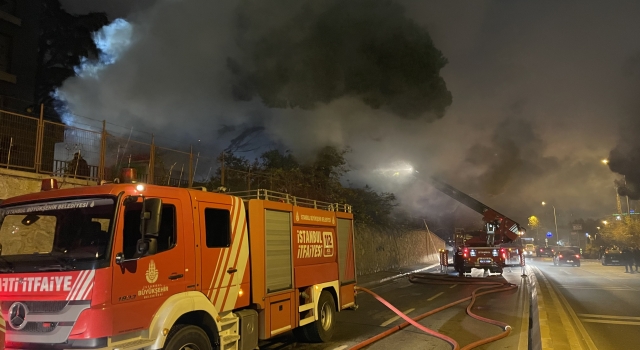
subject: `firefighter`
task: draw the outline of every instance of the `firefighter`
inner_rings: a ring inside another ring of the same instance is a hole
[[[69,177],[90,177],[90,171],[89,166],[86,160],[81,156],[80,152],[76,152],[73,159],[69,163]]]
[[[638,272],[638,265],[640,265],[640,248],[636,246],[633,251],[633,257],[635,264],[635,272]]]
[[[625,266],[625,273],[633,273],[633,261],[634,259],[632,250],[628,247],[625,247],[622,251],[622,259],[623,263]]]

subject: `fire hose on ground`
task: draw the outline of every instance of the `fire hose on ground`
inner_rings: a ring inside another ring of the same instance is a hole
[[[368,289],[361,287],[356,287],[356,289],[369,294],[386,306],[406,321],[358,344],[351,348],[352,350],[359,349],[372,344],[400,330],[412,325],[426,333],[449,343],[454,350],[461,350],[459,344],[453,339],[443,334],[428,328],[418,323],[418,321],[444,310],[470,300],[470,302],[466,309],[466,313],[471,317],[477,320],[491,324],[502,328],[502,332],[496,335],[484,338],[467,345],[462,348],[462,350],[472,349],[485,344],[504,338],[510,334],[511,328],[508,324],[477,315],[471,311],[477,297],[484,295],[512,290],[517,288],[517,285],[505,282],[498,282],[477,280],[461,277],[452,277],[426,273],[417,273],[409,276],[409,281],[413,283],[446,284],[461,284],[482,285],[471,292],[471,295],[425,313],[413,318],[410,318],[381,297]]]

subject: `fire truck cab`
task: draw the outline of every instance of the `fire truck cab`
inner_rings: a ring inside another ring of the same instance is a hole
[[[52,181],[50,190],[7,199],[0,206],[0,304],[2,316],[6,321],[5,349],[182,349],[190,343],[201,349],[255,349],[259,339],[267,339],[291,330],[306,341],[317,342],[329,340],[334,330],[335,312],[356,307],[354,288],[356,281],[354,253],[353,217],[349,205],[313,201],[265,190],[233,194],[213,193],[200,190],[130,183],[61,189]]]

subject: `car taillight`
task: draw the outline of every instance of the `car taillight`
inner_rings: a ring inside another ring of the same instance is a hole
[[[466,248],[464,248],[463,253],[463,257],[466,258],[468,257],[468,249]]]
[[[580,258],[580,255],[578,254],[575,255],[576,258]]]
[[[561,255],[557,256],[560,258],[563,258],[563,256]]]

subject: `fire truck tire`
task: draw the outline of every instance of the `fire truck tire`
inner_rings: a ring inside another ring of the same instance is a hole
[[[179,324],[173,326],[167,337],[167,341],[164,346],[163,350],[211,350],[213,349],[208,336],[204,330],[199,327],[191,325]]]
[[[335,326],[336,309],[332,294],[326,291],[322,291],[319,299],[317,308],[318,320],[301,327],[294,329],[294,335],[301,341],[318,343],[323,342],[328,342],[332,337],[334,332]]]

